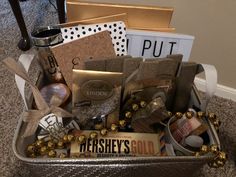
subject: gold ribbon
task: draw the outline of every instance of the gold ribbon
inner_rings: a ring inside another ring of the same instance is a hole
[[[50,102],[50,107],[45,101],[37,87],[33,84],[29,78],[29,77],[23,66],[18,63],[13,59],[9,57],[5,59],[4,58],[3,63],[7,68],[10,71],[14,74],[16,74],[26,81],[29,84],[34,97],[35,102],[37,106],[38,110],[28,110],[23,113],[23,121],[28,123],[25,131],[23,135],[23,137],[25,137],[30,136],[34,134],[38,126],[38,124],[41,118],[46,115],[50,113],[53,113],[58,116],[63,117],[73,117],[73,115],[59,107],[61,101],[59,97],[53,96]]]

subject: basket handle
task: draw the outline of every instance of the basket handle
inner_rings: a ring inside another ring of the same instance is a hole
[[[203,100],[201,104],[201,109],[202,111],[206,111],[207,106],[211,98],[212,98],[216,91],[217,85],[217,71],[215,67],[215,66],[207,64],[199,64],[199,66],[197,74],[203,71],[204,71],[206,83],[205,81],[205,94],[206,100]]]
[[[28,110],[29,107],[28,106],[25,95],[25,80],[23,79],[17,75],[15,75],[15,79],[17,87],[23,99],[25,106],[26,109]],[[34,58],[34,55],[30,54],[22,54],[19,58],[18,62],[20,62],[23,66],[28,73],[28,71],[30,66]]]

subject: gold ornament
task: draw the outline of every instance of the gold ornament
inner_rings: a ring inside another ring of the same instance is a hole
[[[57,143],[57,148],[62,149],[64,148],[64,142],[61,140],[60,139]]]
[[[214,144],[210,146],[210,151],[213,153],[217,153],[219,150],[218,146]]]
[[[75,138],[74,135],[70,134],[68,136],[68,142],[70,142],[74,141]]]
[[[47,154],[47,149],[48,151],[47,146],[44,146],[40,148],[40,155],[42,155],[42,156]]]
[[[141,101],[140,104],[141,109],[142,108],[146,107],[147,103],[145,101]]]
[[[55,143],[52,141],[48,141],[47,145],[48,149],[54,149],[55,147]]]
[[[124,128],[126,125],[126,121],[124,120],[120,120],[119,122],[119,126],[122,128]]]
[[[117,132],[118,130],[118,126],[115,124],[111,124],[111,131],[113,132]]]
[[[189,119],[191,119],[193,116],[193,112],[189,111],[185,113],[185,116]]]
[[[96,139],[98,135],[98,133],[96,132],[91,132],[89,136],[91,140],[92,139]]]
[[[135,111],[137,111],[139,108],[140,107],[136,104],[132,104],[132,109]]]
[[[208,118],[212,121],[216,120],[216,115],[213,113],[209,113],[208,116]]]
[[[175,116],[177,119],[181,119],[183,116],[184,115],[180,112],[176,112]]]
[[[226,163],[220,160],[216,160],[217,167],[223,167],[225,164]]]
[[[86,142],[86,136],[84,135],[80,135],[80,136],[76,138],[77,142],[80,144],[82,144]]]
[[[48,157],[52,157],[50,158],[56,157],[57,154],[55,150],[50,150],[48,153]]]
[[[36,151],[36,147],[32,144],[30,145],[28,145],[27,148],[27,153],[35,153]]]
[[[109,131],[105,128],[101,129],[100,132],[101,136],[106,136],[108,132]]]
[[[205,154],[205,152],[206,154],[209,150],[208,146],[204,145],[202,145],[200,149],[200,152]]]
[[[66,143],[68,142],[68,135],[64,135],[63,138],[63,142]]]
[[[219,127],[221,125],[221,121],[218,119],[217,119],[213,121],[213,124],[215,127]]]
[[[224,163],[227,159],[227,154],[224,152],[220,151],[218,155],[219,160],[223,161]]]
[[[41,140],[37,140],[35,143],[36,147],[39,148],[40,148],[44,145],[44,141],[40,139]]]
[[[201,118],[200,119],[204,117],[205,115],[205,113],[201,111],[200,111],[198,112],[197,113],[197,118]]]
[[[99,124],[95,124],[95,130],[101,130],[103,128],[103,124],[101,123]]]
[[[125,117],[129,119],[132,118],[132,113],[128,111],[128,112],[125,113]]]

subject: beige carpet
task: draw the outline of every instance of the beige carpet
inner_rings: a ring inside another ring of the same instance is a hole
[[[28,172],[16,158],[13,153],[12,146],[12,142],[14,131],[16,127],[19,116],[23,109],[23,103],[15,84],[13,75],[8,72],[0,62],[0,177],[22,177],[31,176]],[[214,97],[209,106],[209,110],[216,113],[222,122],[220,130],[220,138],[223,148],[229,154],[229,160],[223,168],[217,169],[211,169],[206,165],[194,176],[207,177],[236,177],[236,167],[235,169],[236,154],[236,103],[232,101],[216,97]],[[17,44],[20,38],[20,34],[14,17],[7,0],[1,0],[0,7],[0,60],[1,60],[8,56],[14,57],[16,60],[23,51],[17,50]],[[47,0],[30,0],[21,3],[22,10],[25,17],[26,24],[29,31],[40,25],[54,24],[58,23],[56,12]],[[33,79],[34,77],[34,67],[32,67],[30,72]],[[27,52],[33,52],[31,50]]]

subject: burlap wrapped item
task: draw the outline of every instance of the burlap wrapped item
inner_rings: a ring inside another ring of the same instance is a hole
[[[114,72],[123,72],[123,69],[124,61],[127,59],[132,57],[128,55],[126,56],[121,56],[113,58],[96,60],[89,60],[85,61],[85,70],[103,71]]]
[[[59,107],[57,106],[60,104],[60,100],[57,99],[59,98],[54,97],[51,101],[51,106],[48,105],[45,101],[41,95],[39,90],[38,90],[37,86],[34,85],[29,78],[29,77],[23,66],[17,63],[14,59],[10,58],[7,58],[3,60],[4,65],[13,73],[16,74],[26,81],[29,84],[34,97],[35,102],[38,109],[39,110],[26,110],[23,114],[24,119],[22,121],[27,122],[27,126],[23,136],[26,137],[30,136],[34,134],[38,126],[38,124],[41,118],[46,115],[50,113],[53,113],[58,116],[63,117],[73,117],[73,115]]]
[[[143,60],[143,58],[128,58],[126,59],[125,59],[123,67],[123,72],[124,80],[126,80],[132,73],[138,69],[140,64]]]
[[[176,81],[176,91],[174,100],[173,109],[172,111],[175,112],[179,111],[181,112],[185,112],[188,107],[188,102],[190,98],[192,88],[195,76],[197,72],[198,66],[197,64],[192,62],[193,63],[188,62],[190,63],[182,63],[181,69]]]
[[[165,76],[175,77],[175,75],[178,69],[179,64],[178,61],[174,61],[176,60],[165,58],[167,59],[159,60],[151,60],[153,61],[146,60],[146,61],[141,63],[139,67],[136,80],[153,79],[157,78],[164,75]]]

